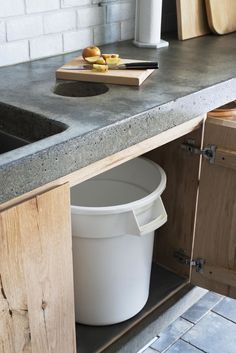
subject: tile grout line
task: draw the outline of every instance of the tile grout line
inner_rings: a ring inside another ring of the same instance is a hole
[[[196,324],[194,323],[188,319],[185,318],[181,316],[180,315],[181,319],[182,319],[194,325]],[[199,319],[199,321],[200,321],[200,320]]]
[[[230,319],[227,317],[219,313],[214,311],[215,310],[211,310],[213,313],[227,320],[228,321],[229,321],[236,325],[236,322],[231,319]]]
[[[192,324],[192,325],[193,326],[188,329],[181,335],[171,344],[160,353],[164,353],[168,351],[167,350],[171,348],[178,340],[182,338],[182,336],[188,332],[190,330],[191,330],[194,325],[193,323],[187,320],[185,321],[187,321]],[[181,319],[185,320],[186,319],[184,319],[180,316]],[[158,353],[159,353],[159,351],[155,351]]]
[[[180,317],[183,319],[193,324],[194,325],[195,325],[201,321],[206,315],[212,311],[213,311],[213,310],[215,307],[217,305],[225,298],[223,297],[219,299],[220,300],[216,302],[218,303],[216,303],[209,309],[204,313],[200,319],[196,321],[196,323],[191,321],[188,319],[182,316]]]
[[[187,341],[182,338],[179,339],[186,343],[197,349],[201,352],[205,353],[209,353],[208,352],[203,350],[198,347]]]
[[[215,312],[214,311],[215,306],[219,304],[224,298],[224,296],[221,297],[212,307],[205,312],[199,320],[195,323],[186,318],[182,316],[180,316],[178,317],[193,325],[183,333],[172,343],[160,353],[165,353],[179,340],[182,340],[187,343],[194,347],[200,351],[204,353],[209,353],[200,349],[189,342],[183,339],[183,336],[187,333],[197,324],[208,314],[211,312],[212,312],[230,321],[235,324],[236,324],[235,322]],[[161,352],[151,347],[151,345],[148,346],[153,350],[154,353],[159,353]],[[158,333],[157,336],[155,337],[158,337]]]
[[[191,345],[196,348],[202,352],[206,353],[208,353],[200,349],[196,346],[195,346],[189,342],[185,341],[182,337],[187,333],[198,323],[209,313],[214,311],[211,310],[217,305],[218,305],[221,300],[223,300],[224,297],[222,297],[211,309],[207,310],[207,312],[203,314],[203,316],[195,323],[181,316],[180,315],[181,319],[185,320],[193,325],[188,329],[177,339],[169,346],[164,350],[160,353],[166,353],[168,349],[172,347],[178,340],[182,340],[187,343]],[[220,314],[219,316],[221,316]],[[158,351],[156,352],[158,353]]]
[[[145,353],[144,351],[148,348],[149,348],[153,349],[154,353],[157,352],[157,353],[159,352],[150,347],[152,343],[153,344],[157,339],[157,336],[155,337],[150,341],[142,348],[136,353]]]

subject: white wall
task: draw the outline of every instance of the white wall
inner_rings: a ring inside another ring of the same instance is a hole
[[[0,0],[0,66],[4,66],[26,61],[81,49],[89,45],[94,44],[98,45],[133,38],[134,26],[135,0],[36,0]]]

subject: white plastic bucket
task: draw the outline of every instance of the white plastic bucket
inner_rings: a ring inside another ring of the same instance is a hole
[[[154,231],[166,222],[167,215],[160,196],[166,185],[166,175],[162,168],[156,164],[144,158],[136,158],[113,169],[72,188],[71,193],[71,198],[74,272],[76,322],[91,325],[107,325],[121,322],[130,318],[139,312],[148,300],[154,235]]]

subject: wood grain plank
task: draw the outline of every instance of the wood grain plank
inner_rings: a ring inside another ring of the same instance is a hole
[[[217,148],[216,153],[216,155],[214,163],[217,165],[227,168],[236,169],[236,150],[229,150],[222,148]]]
[[[74,295],[73,288],[72,248],[70,217],[69,185],[63,185],[2,212],[0,216],[0,234],[1,238],[0,257],[1,292],[0,303],[4,310],[1,314],[1,325],[4,331],[0,331],[0,346],[4,352],[15,353],[75,353]]]
[[[182,264],[174,257],[174,253],[180,249],[184,250],[186,255],[191,256],[196,203],[197,194],[199,179],[198,179],[200,164],[200,160],[199,156],[189,154],[181,149],[181,144],[186,142],[188,139],[195,140],[196,146],[201,146],[202,134],[201,128],[193,132],[147,154],[148,157],[163,167],[167,175],[167,185],[166,189],[163,193],[162,197],[168,216],[168,220],[166,224],[156,231],[156,239],[154,253],[155,261],[178,274],[185,277],[189,278],[190,272],[190,268]]]
[[[232,168],[225,168],[221,165],[214,164],[210,164],[207,160],[203,160],[200,180],[199,195],[199,200],[196,221],[196,229],[193,256],[195,258],[203,258],[206,262],[202,273],[196,272],[193,268],[192,275],[192,283],[202,286],[208,289],[218,291],[222,294],[229,295],[236,292],[235,288],[236,286],[236,234],[235,230],[236,208],[236,170]],[[225,150],[236,151],[236,128],[222,125],[220,119],[209,118],[206,122],[204,141],[204,146],[211,144],[219,145]],[[236,127],[236,122],[233,123]]]
[[[176,0],[177,12],[178,36],[179,40],[184,40],[204,35],[210,32],[209,27],[207,21],[206,10],[204,0]]]
[[[219,35],[230,33],[236,31],[236,1],[234,0],[205,0],[206,2],[206,6],[207,14],[209,25],[212,31],[217,34],[221,34]]]

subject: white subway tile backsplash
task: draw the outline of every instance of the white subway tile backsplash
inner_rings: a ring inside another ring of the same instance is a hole
[[[5,22],[1,21],[3,22],[0,22],[0,43],[2,43],[6,41],[6,33],[5,26]]]
[[[58,54],[62,52],[63,51],[62,40],[62,35],[60,34],[52,35],[47,35],[36,38],[30,40],[30,55],[31,59],[33,59],[50,56]]]
[[[87,27],[94,26],[102,24],[105,24],[106,10],[106,8],[104,7],[86,7],[84,8],[78,9],[77,13],[78,17],[78,26],[81,27]]]
[[[9,20],[7,22],[7,40],[10,41],[29,38],[41,35],[43,33],[42,18],[41,16],[23,16],[18,18]]]
[[[98,45],[120,41],[121,38],[120,23],[112,23],[114,24],[109,24],[101,26],[94,28],[94,42],[97,46]]]
[[[64,44],[64,50],[65,52],[78,50],[93,44],[93,35],[92,30],[91,28],[81,29],[77,31],[69,32],[67,32],[63,34]]]
[[[24,14],[25,9],[24,6],[24,0],[0,0],[0,19],[2,16],[2,18],[10,16],[14,16]]]
[[[108,23],[122,21],[134,18],[135,14],[135,7],[133,2],[126,2],[128,3],[123,3],[111,4],[107,9],[107,21]]]
[[[62,2],[62,7],[66,7],[81,6],[89,5],[91,4],[91,0],[61,0]]]
[[[28,42],[29,41],[26,40],[22,41],[18,41],[9,43],[5,43],[0,45],[0,66],[15,64],[21,62],[28,61],[29,59],[29,51]]]
[[[50,33],[63,32],[65,31],[74,29],[76,26],[76,12],[74,11],[61,11],[59,12],[53,13],[49,13],[44,16],[44,31],[46,34]]]
[[[132,20],[127,20],[129,21],[125,21],[121,22],[121,40],[126,40],[135,38],[134,37],[134,29],[135,31],[134,21]]]
[[[26,2],[26,11],[27,13],[31,13],[47,11],[58,9],[60,8],[60,0],[25,0]],[[14,0],[17,1],[19,0]]]

